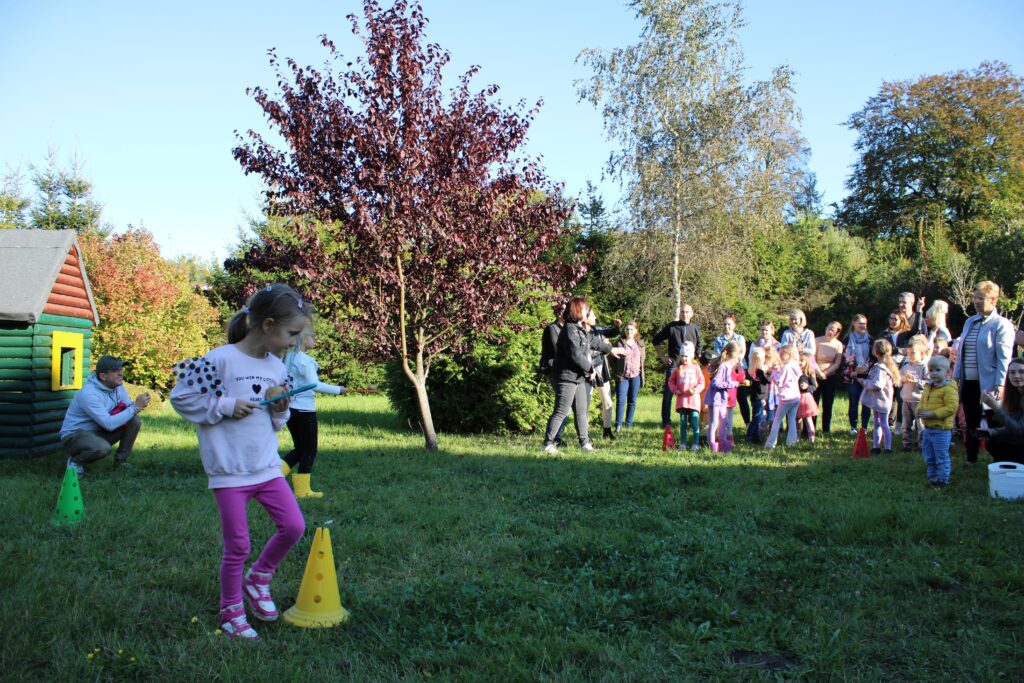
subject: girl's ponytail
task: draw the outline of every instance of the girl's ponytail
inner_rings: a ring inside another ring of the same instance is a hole
[[[244,311],[238,311],[231,319],[228,325],[227,335],[228,339],[228,343],[233,344],[240,342],[244,339],[248,332],[248,324],[247,320],[248,314]]]

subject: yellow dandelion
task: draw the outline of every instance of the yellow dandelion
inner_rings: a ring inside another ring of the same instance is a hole
[[[136,660],[137,659],[133,656],[130,658],[130,662],[135,662]]]
[[[222,633],[221,629],[215,629],[214,634],[218,636],[220,636]]]
[[[191,623],[196,624],[194,623],[198,623],[198,618],[197,616],[193,616],[191,619]]]
[[[87,655],[87,659],[93,659],[94,655],[94,653],[88,653]]]
[[[124,653],[123,649],[119,648],[117,652],[118,652],[119,655],[122,655]]]
[[[101,648],[99,647],[95,647],[94,650],[95,653],[97,653],[101,652]]]

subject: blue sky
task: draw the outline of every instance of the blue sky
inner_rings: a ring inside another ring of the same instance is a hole
[[[275,83],[265,52],[275,46],[279,55],[319,67],[325,57],[316,37],[326,32],[347,55],[356,53],[345,15],[362,7],[353,0],[124,2],[119,0],[69,1],[0,0],[0,163],[11,168],[43,163],[48,147],[57,147],[62,162],[76,153],[104,208],[104,219],[117,229],[142,224],[154,233],[165,255],[223,256],[258,205],[259,180],[245,176],[231,156],[235,130],[264,129],[259,110],[245,88]],[[801,129],[812,149],[810,164],[829,203],[841,200],[853,153],[854,135],[841,124],[887,81],[974,67],[986,60],[1003,60],[1018,74],[1024,71],[1024,3],[1007,0],[813,2],[802,0],[761,0],[744,4],[747,26],[740,35],[751,79],[766,78],[774,66],[786,63],[796,70],[796,96],[803,118]],[[472,63],[482,66],[475,85],[499,84],[504,103],[543,98],[545,103],[531,131],[527,152],[542,159],[550,177],[577,195],[591,179],[610,201],[619,196],[617,184],[601,175],[612,144],[605,139],[601,119],[591,105],[577,102],[574,81],[588,74],[574,59],[583,47],[622,47],[637,40],[639,27],[625,3],[600,0],[523,0],[513,3],[423,0],[429,39],[450,51],[449,84]]]

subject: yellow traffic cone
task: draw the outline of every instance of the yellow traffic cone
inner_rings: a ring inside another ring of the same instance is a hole
[[[316,530],[298,596],[296,604],[284,613],[284,620],[296,626],[307,628],[329,627],[346,622],[350,614],[341,605],[330,538],[329,529],[322,527]]]
[[[80,488],[76,470],[72,467],[67,467],[52,520],[53,524],[59,526],[75,526],[83,519],[84,511]]]

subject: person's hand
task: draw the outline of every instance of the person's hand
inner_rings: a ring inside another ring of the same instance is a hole
[[[136,407],[137,411],[142,411],[150,404],[151,398],[148,392],[144,392],[137,397],[134,402]]]
[[[270,404],[272,412],[278,413],[282,413],[288,410],[291,401],[291,397],[284,397],[271,402]]]
[[[866,375],[868,371],[867,367],[862,365],[858,365],[856,369],[856,374],[861,375]]]
[[[611,350],[610,355],[615,356],[613,357],[619,358],[623,357],[627,355],[627,350],[622,347],[616,347]]]
[[[249,415],[258,407],[257,404],[251,402],[238,400],[235,404],[234,410],[231,416],[234,419],[241,419]]]
[[[616,318],[614,321],[615,327],[620,328],[622,327],[623,323],[622,319]]]
[[[994,410],[1000,407],[1000,401],[995,397],[994,393],[982,392],[981,397],[981,402],[989,408]]]
[[[916,305],[916,309],[918,313],[923,312],[926,300],[922,295],[918,300]]]
[[[667,355],[662,355],[661,358],[662,362],[666,364],[667,366],[671,366],[672,364],[672,359]]]
[[[926,410],[922,410],[918,412],[918,417],[925,419],[935,418],[935,412]]]

